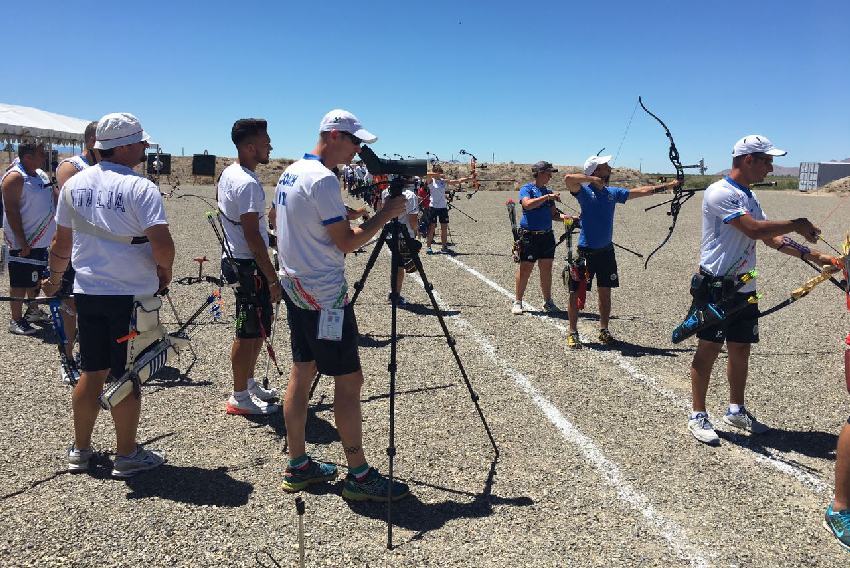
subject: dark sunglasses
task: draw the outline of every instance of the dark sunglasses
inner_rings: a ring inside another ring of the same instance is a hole
[[[360,146],[363,142],[363,140],[350,133],[346,131],[339,131],[340,133],[344,135],[354,144]]]

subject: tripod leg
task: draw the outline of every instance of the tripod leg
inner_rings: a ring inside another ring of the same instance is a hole
[[[392,237],[388,244],[391,254],[390,286],[391,292],[391,304],[390,357],[388,368],[390,377],[389,417],[389,443],[386,451],[388,456],[388,476],[389,480],[387,492],[387,549],[392,550],[392,493],[394,482],[394,459],[396,452],[394,441],[394,434],[395,426],[394,419],[397,363],[397,314],[399,295],[397,276],[398,271],[401,266],[399,250],[399,240],[403,234],[406,239],[411,240],[406,230],[396,218],[390,224]]]
[[[384,226],[377,240],[375,247],[370,255],[363,273],[358,281],[356,281],[354,285],[355,291],[350,301],[350,304],[354,304],[356,301],[365,284],[367,278],[376,261],[381,248],[386,241],[386,237],[389,231],[389,224]]]
[[[312,399],[314,392],[317,387],[318,384],[321,377],[321,373],[317,372],[313,382],[310,389],[308,396],[308,401]]]
[[[434,309],[444,336],[453,355],[464,382],[493,449],[496,459],[500,455],[498,447],[478,401],[480,397],[475,391],[467,374],[456,348],[456,341],[451,335],[446,323],[441,309],[433,293],[433,286],[427,279],[422,262],[418,255],[412,255],[413,260],[426,292]],[[401,231],[408,244],[409,250],[414,250],[411,238],[403,225]],[[391,389],[391,402],[393,393]],[[391,362],[395,361],[391,357]]]

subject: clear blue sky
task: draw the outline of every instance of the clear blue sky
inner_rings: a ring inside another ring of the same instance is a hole
[[[711,173],[729,167],[732,144],[744,134],[762,133],[790,152],[776,164],[850,158],[850,5],[847,1],[699,2],[680,1],[606,2],[445,2],[368,1],[242,2],[8,2],[3,8],[5,24],[25,43],[17,45],[7,37],[0,102],[28,105],[89,120],[114,111],[133,112],[167,152],[235,154],[228,135],[234,119],[251,116],[268,118],[276,157],[297,157],[314,146],[320,117],[333,107],[351,109],[379,138],[374,151],[423,157],[427,150],[446,160],[463,147],[484,160],[531,162],[541,159],[576,165],[603,147],[615,154],[639,95],[670,126],[685,164],[705,158]],[[668,144],[660,126],[638,108],[615,166],[643,167],[644,171],[669,171]]]

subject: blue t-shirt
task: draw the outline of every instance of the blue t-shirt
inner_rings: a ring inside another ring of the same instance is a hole
[[[581,212],[581,228],[579,240],[579,247],[596,249],[606,247],[612,243],[614,211],[616,203],[626,203],[630,192],[624,188],[607,186],[600,190],[596,190],[589,184],[582,184],[580,190],[574,195],[580,204]]]
[[[550,202],[545,204],[535,209],[527,209],[523,208],[520,226],[524,229],[535,231],[544,231],[552,229],[552,210]],[[553,192],[546,187],[542,188],[538,187],[533,183],[528,183],[520,188],[519,195],[519,202],[526,198],[535,199]]]

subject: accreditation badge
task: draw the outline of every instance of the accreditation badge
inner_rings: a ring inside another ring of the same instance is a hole
[[[341,341],[342,336],[342,329],[344,317],[344,309],[322,309],[320,313],[317,338],[321,340]]]

